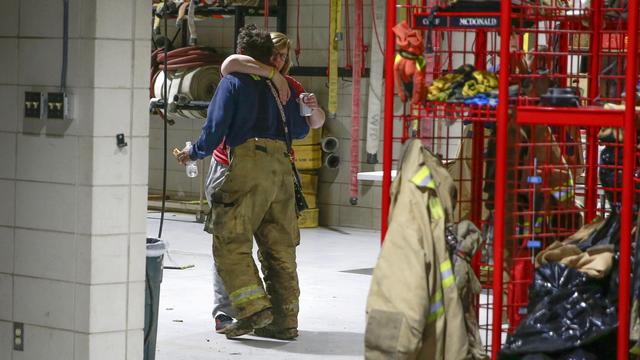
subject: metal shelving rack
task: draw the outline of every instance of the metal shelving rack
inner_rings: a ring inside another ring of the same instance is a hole
[[[469,218],[479,226],[493,225],[493,238],[485,258],[476,258],[474,264],[488,294],[507,294],[515,288],[526,291],[530,278],[521,279],[522,285],[504,275],[516,261],[530,257],[534,250],[525,248],[520,259],[516,253],[524,235],[516,230],[512,219],[527,218],[542,247],[552,239],[562,238],[599,215],[607,215],[612,209],[599,201],[599,193],[606,191],[613,195],[613,203],[619,203],[621,216],[619,297],[617,349],[629,349],[631,248],[634,208],[639,178],[634,178],[640,157],[636,148],[636,136],[626,136],[623,144],[615,144],[622,155],[620,165],[610,167],[617,172],[613,187],[606,188],[598,182],[598,170],[605,167],[598,162],[598,131],[604,127],[636,135],[636,85],[638,81],[638,0],[628,0],[626,17],[620,16],[624,9],[616,9],[605,0],[544,2],[540,0],[520,1],[501,0],[499,13],[436,13],[437,19],[432,18],[432,9],[424,6],[401,5],[392,0],[387,2],[387,49],[396,49],[392,27],[396,25],[398,11],[406,11],[412,26],[439,32],[442,39],[457,34],[464,44],[463,48],[455,50],[435,47],[436,61],[432,75],[435,80],[443,70],[452,71],[451,58],[461,57],[479,69],[499,65],[498,104],[496,108],[445,102],[426,102],[412,106],[404,115],[394,116],[394,82],[389,80],[385,83],[385,117],[382,192],[388,195],[391,183],[391,171],[395,163],[393,144],[417,137],[442,156],[445,163],[454,160],[447,147],[464,142],[465,134],[449,131],[455,126],[468,126],[473,155],[468,160],[470,177],[457,179],[458,185],[469,188],[471,199],[484,199],[469,203]],[[545,179],[542,184],[534,185],[520,179],[519,174],[538,170],[536,158],[519,158],[519,152],[528,149],[529,153],[549,154],[552,142],[567,159],[584,146],[586,155],[583,162],[544,163],[539,168],[542,174],[560,171],[573,174],[569,191],[573,204],[577,198],[585,207],[563,208],[545,201],[543,209],[531,209],[537,188],[548,199],[553,186]],[[505,304],[502,296],[488,296],[478,305],[488,316],[481,322],[493,360],[497,358],[505,334],[513,330],[519,319],[509,316],[508,326],[501,326],[504,314],[512,313],[525,304],[515,303],[508,296]],[[579,105],[575,107],[541,106],[540,101],[543,94],[536,93],[536,85],[541,81],[549,81],[556,87],[567,87],[582,84],[586,91],[578,96]],[[537,232],[533,229],[534,217],[541,212],[569,220],[562,224],[546,221]],[[387,230],[389,196],[382,196],[382,238]],[[534,57],[531,73],[519,73],[515,62]],[[386,74],[393,74],[395,51],[385,53]],[[459,19],[479,17],[494,19],[481,27],[468,26],[473,23]],[[626,105],[624,110],[605,110],[601,102],[615,102]],[[532,130],[526,142],[512,131],[520,128]],[[487,184],[494,187],[494,199],[482,197]],[[489,177],[482,169],[493,161],[496,173]],[[534,130],[543,126],[550,129],[547,135],[536,137]],[[578,72],[579,59],[588,60],[587,72]],[[495,155],[487,151],[489,141],[495,141]],[[446,131],[438,132],[438,124],[447,121]],[[627,359],[627,351],[618,351],[618,359]],[[539,42],[542,38],[550,39],[546,48]],[[602,71],[613,63],[613,74]],[[509,90],[515,87],[518,95],[509,96]],[[492,216],[485,216],[487,205]],[[490,268],[489,277],[481,272]],[[579,132],[583,140],[573,136]],[[436,126],[423,127],[426,122]]]

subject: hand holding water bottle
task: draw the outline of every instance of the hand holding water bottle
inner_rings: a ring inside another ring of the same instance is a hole
[[[177,159],[180,163],[186,166],[185,170],[188,177],[196,177],[198,174],[198,169],[196,161],[191,160],[190,156],[192,144],[188,141],[186,144],[185,148],[181,151],[176,148],[173,150],[173,154]]]

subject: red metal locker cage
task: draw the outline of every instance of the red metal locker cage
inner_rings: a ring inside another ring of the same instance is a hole
[[[494,98],[494,105],[480,105],[472,102],[435,100],[415,104],[405,103],[403,113],[393,116],[390,122],[386,121],[385,130],[385,140],[383,191],[387,193],[390,182],[390,168],[397,163],[399,146],[392,149],[391,143],[401,143],[410,138],[421,138],[425,146],[440,157],[454,177],[458,190],[458,202],[455,213],[456,220],[464,218],[472,220],[485,233],[490,232],[493,224],[491,216],[494,207],[492,199],[486,192],[494,193],[494,176],[486,176],[488,165],[495,163],[496,143],[496,107]],[[405,12],[413,28],[425,29],[428,51],[425,61],[427,65],[427,81],[432,82],[456,71],[465,71],[464,65],[468,64],[485,76],[493,78],[493,87],[497,88],[497,77],[492,77],[489,69],[495,70],[499,64],[499,29],[494,26],[480,29],[449,24],[459,17],[477,15],[488,16],[498,21],[499,12],[478,14],[453,12],[443,13],[435,20],[429,16],[431,9],[423,6],[400,6],[397,11]],[[486,344],[491,342],[491,314],[493,303],[491,296],[491,276],[492,268],[490,244],[486,244],[474,259],[474,266],[480,276],[484,288],[477,302],[479,323]],[[386,231],[386,211],[389,198],[383,197],[383,232]],[[393,96],[385,96],[385,107],[390,114],[393,105]],[[391,7],[388,11],[388,26],[395,26],[393,13],[396,7]],[[429,28],[420,24],[424,21],[443,21],[441,25]],[[393,59],[388,59],[391,53],[387,53],[386,69],[393,68]],[[395,46],[392,36],[387,38],[387,49]],[[388,80],[386,94],[392,92],[393,84]]]
[[[607,0],[548,0],[514,1],[502,0],[499,13],[438,13],[435,21],[430,7],[409,5],[397,6],[395,1],[387,1],[387,49],[395,49],[394,34],[390,29],[395,25],[397,11],[406,12],[413,28],[423,28],[433,47],[427,53],[427,81],[432,81],[464,64],[471,64],[478,70],[491,70],[499,73],[497,107],[439,99],[405,107],[404,114],[394,116],[393,81],[386,81],[383,180],[383,194],[387,194],[391,181],[391,169],[395,163],[394,143],[401,143],[410,138],[422,138],[424,144],[441,157],[453,173],[461,196],[456,216],[468,218],[485,230],[493,228],[493,236],[474,262],[484,288],[479,300],[480,321],[486,346],[495,360],[502,344],[507,334],[514,329],[525,314],[528,286],[532,279],[534,254],[554,240],[564,239],[597,216],[608,216],[612,208],[619,208],[621,233],[620,254],[619,307],[618,350],[629,348],[630,255],[634,194],[638,181],[633,175],[638,167],[635,136],[621,140],[620,134],[636,134],[635,96],[638,72],[638,1],[614,2]],[[575,104],[559,103],[546,90],[554,87],[583,89],[568,97]],[[466,15],[500,19],[498,28],[486,22],[475,28],[457,19]],[[386,233],[389,198],[382,196],[382,234]],[[395,53],[387,50],[385,62],[386,74],[392,74]],[[626,104],[624,108],[612,106],[603,107],[603,103]],[[602,150],[608,158],[608,163],[599,163]],[[627,358],[627,351],[618,351],[618,359]],[[624,14],[623,3],[634,10]]]

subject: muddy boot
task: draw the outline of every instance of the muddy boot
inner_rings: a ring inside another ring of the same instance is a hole
[[[270,308],[267,308],[256,313],[244,319],[240,319],[235,323],[228,327],[225,332],[226,337],[229,339],[235,338],[244,335],[248,334],[254,330],[264,327],[270,324],[273,320],[273,316]]]
[[[295,328],[278,328],[271,326],[267,326],[262,328],[256,328],[253,333],[258,336],[263,337],[273,338],[281,340],[292,340],[298,337],[298,330]]]

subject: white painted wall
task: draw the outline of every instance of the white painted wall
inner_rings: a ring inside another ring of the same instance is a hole
[[[15,2],[3,1],[0,17],[0,108],[0,267],[0,360],[142,359],[147,182],[148,178],[148,146],[147,81],[149,63],[147,30],[150,0],[71,0],[68,92],[72,95],[73,120],[24,119],[22,108],[25,90],[55,91],[59,85],[62,59],[62,0],[24,0]],[[12,322],[25,323],[25,348],[23,352],[12,351]],[[124,133],[129,146],[121,150],[116,147],[115,133]]]

